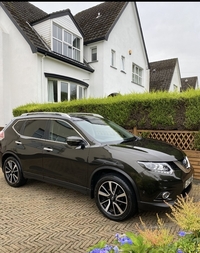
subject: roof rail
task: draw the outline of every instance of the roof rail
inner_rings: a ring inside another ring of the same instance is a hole
[[[77,112],[71,112],[73,113],[68,113],[69,116],[77,116],[75,115],[79,116],[77,115],[83,115],[84,116],[85,115],[94,116],[98,117],[103,118],[103,116],[99,114],[93,113],[85,113],[83,112],[84,113],[80,112],[75,113]]]
[[[20,115],[22,116],[37,115],[53,115],[64,116],[70,118],[69,114],[65,113],[57,112],[31,112],[29,113],[24,113]]]

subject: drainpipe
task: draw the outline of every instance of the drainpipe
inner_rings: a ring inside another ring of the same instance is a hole
[[[46,56],[46,54],[42,56],[41,63],[41,83],[40,87],[41,91],[40,89],[41,93],[40,102],[44,103],[45,99],[45,94],[47,93],[43,90],[45,90],[44,87],[45,86],[44,81],[44,59]]]

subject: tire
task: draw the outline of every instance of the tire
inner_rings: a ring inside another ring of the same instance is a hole
[[[119,175],[108,174],[99,179],[95,187],[95,191],[94,193],[96,204],[99,209],[103,215],[112,220],[117,221],[121,221],[127,219],[131,216],[135,214],[137,211],[137,203],[134,191],[133,190],[130,186],[126,179],[122,177]]]
[[[12,157],[8,157],[5,161],[3,167],[3,171],[5,179],[8,184],[13,187],[17,187],[21,186],[25,184],[27,180],[23,177],[22,170],[20,164],[17,160],[16,158]]]

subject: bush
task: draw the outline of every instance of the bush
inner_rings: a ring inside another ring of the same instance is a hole
[[[102,98],[93,98],[61,102],[57,103],[31,104],[23,105],[13,109],[13,115],[16,116],[26,112],[43,111],[53,111],[66,113],[73,112],[91,112],[99,114],[114,121],[125,128],[130,129],[136,126],[138,129],[173,130],[185,130],[196,131],[200,130],[200,90],[193,90],[191,89],[181,93],[175,92],[156,92],[136,94],[137,93],[112,97]]]
[[[188,196],[186,198],[178,197],[177,201],[174,206],[168,204],[171,209],[171,214],[166,214],[168,218],[177,224],[181,229],[178,235],[172,235],[169,228],[166,228],[164,223],[157,214],[157,229],[152,229],[148,228],[140,217],[141,224],[137,224],[136,228],[138,232],[137,234],[131,232],[127,232],[123,235],[116,234],[115,239],[112,245],[107,245],[105,241],[102,241],[95,245],[89,248],[87,252],[92,253],[117,253],[121,252],[128,253],[196,253],[200,252],[200,202],[194,202],[193,199]]]

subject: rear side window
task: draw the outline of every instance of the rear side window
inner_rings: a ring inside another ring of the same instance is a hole
[[[37,138],[42,139],[44,139],[44,136],[47,123],[47,120],[42,120],[43,119],[39,120],[27,120],[25,124],[23,135],[25,136]]]
[[[24,121],[17,121],[19,122],[15,123],[13,127],[15,131],[19,134],[21,134],[23,123],[24,125]]]

